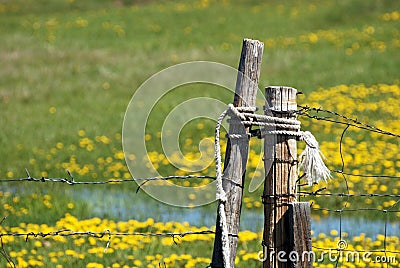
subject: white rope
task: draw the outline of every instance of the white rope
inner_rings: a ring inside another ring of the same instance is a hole
[[[327,179],[331,178],[330,170],[326,166],[323,160],[325,158],[320,150],[319,145],[312,133],[308,131],[300,131],[300,121],[292,119],[279,118],[279,123],[267,123],[269,124],[264,126],[279,128],[278,130],[262,130],[262,136],[269,135],[280,135],[297,136],[300,140],[304,140],[306,143],[306,147],[300,155],[299,160],[300,158],[298,170],[303,169],[304,174],[307,181],[309,185],[316,183],[318,183],[323,180],[327,182]],[[258,116],[259,120],[263,119],[263,115]],[[257,125],[263,125],[262,123]],[[269,115],[268,118],[269,121]]]
[[[226,194],[223,188],[222,179],[222,164],[220,148],[220,128],[223,120],[227,114],[231,107],[230,107],[222,113],[218,118],[216,127],[215,132],[215,148],[216,170],[216,184],[217,186],[216,197],[219,202],[218,212],[220,219],[220,225],[222,233],[221,237],[222,243],[222,251],[223,257],[224,267],[230,267],[230,249],[229,244],[228,229],[226,219],[225,208],[225,204],[227,200]]]
[[[248,134],[228,134],[225,136],[231,139],[249,139],[250,137],[250,135]]]
[[[267,127],[268,128],[261,131],[261,136],[270,135],[285,135],[298,137],[306,142],[306,147],[299,157],[299,170],[302,168],[309,185],[318,183],[322,180],[326,181],[328,179],[332,177],[329,170],[325,165],[323,159],[325,159],[314,136],[308,131],[303,132],[300,129],[301,122],[295,119],[290,119],[250,113],[256,111],[257,107],[234,107],[233,104],[229,104],[228,110],[224,112],[224,118],[227,113],[231,113],[237,117],[229,119],[229,123],[238,123],[249,126],[250,125],[255,125]],[[228,134],[227,137],[235,139],[244,138],[248,138],[248,134]]]
[[[274,122],[285,123],[295,125],[300,125],[301,123],[300,121],[293,119],[282,118],[265,115],[257,114],[245,113],[241,113],[245,116],[255,118],[261,120],[265,122],[269,121],[270,122]]]
[[[241,121],[242,124],[247,125],[245,124],[250,125],[266,126],[273,127],[277,127],[277,126],[281,128],[290,129],[298,130],[300,129],[300,125],[287,124],[283,124],[271,123],[259,121]],[[232,122],[231,120],[230,122]]]
[[[263,130],[261,134],[262,136],[269,135],[281,135],[296,136],[300,138],[300,140],[303,135],[303,133],[302,131],[298,131],[280,130]],[[279,126],[281,126],[280,124]]]

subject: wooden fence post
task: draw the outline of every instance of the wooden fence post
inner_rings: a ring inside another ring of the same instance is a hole
[[[229,237],[230,259],[231,267],[224,267],[222,248],[222,231],[220,227],[220,218],[217,212],[216,230],[211,268],[218,268],[222,267],[227,268],[234,267],[238,237],[242,198],[244,180],[248,156],[249,143],[249,139],[228,139],[224,164],[223,181],[223,187],[227,197],[227,201],[225,204],[226,221],[228,229]],[[263,50],[263,43],[256,40],[245,39],[243,43],[240,61],[238,69],[239,73],[237,78],[233,105],[236,107],[241,107],[245,106],[250,107],[255,105],[261,66]],[[243,134],[243,125],[234,124],[230,124],[229,130],[229,134]],[[245,130],[248,133],[250,129],[248,126]]]
[[[290,245],[289,252],[295,253],[296,260],[291,260],[289,255],[289,266],[292,267],[307,268],[312,267],[314,255],[312,253],[311,223],[311,219],[310,202],[296,202],[290,204],[288,213],[289,221]]]
[[[308,254],[311,253],[310,208],[309,203],[294,203],[297,195],[296,182],[298,177],[297,172],[297,144],[295,136],[285,135],[265,135],[264,145],[266,174],[263,197],[265,222],[264,223],[263,245],[264,259],[263,268],[290,267],[311,267],[313,262],[309,260]],[[289,87],[266,87],[266,104],[265,113],[270,116],[279,117],[290,119],[296,119],[296,113],[297,107],[296,98],[297,90]],[[306,255],[306,260],[303,259],[303,255]],[[268,130],[281,130],[277,128]]]

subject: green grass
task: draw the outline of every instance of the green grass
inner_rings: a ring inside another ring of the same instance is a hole
[[[77,130],[83,129],[91,136],[100,134],[111,135],[120,130],[125,109],[136,88],[150,76],[165,67],[181,62],[196,60],[216,61],[233,66],[237,66],[242,38],[248,37],[263,40],[286,38],[295,38],[322,30],[344,33],[343,44],[334,45],[323,40],[315,44],[296,42],[293,46],[265,48],[260,87],[268,85],[291,85],[306,93],[320,86],[328,87],[339,84],[374,83],[393,83],[398,77],[399,62],[394,56],[399,49],[390,44],[398,35],[395,22],[385,22],[380,19],[382,13],[395,10],[396,3],[384,1],[367,2],[363,1],[349,1],[338,5],[333,1],[283,4],[279,1],[266,4],[243,1],[226,5],[212,2],[208,8],[196,8],[196,2],[182,3],[187,10],[180,12],[176,10],[179,4],[170,2],[138,4],[131,6],[118,6],[111,1],[74,3],[70,4],[65,1],[54,1],[49,5],[20,1],[5,3],[5,11],[1,18],[2,28],[0,32],[2,39],[0,58],[2,62],[0,91],[3,100],[0,104],[2,113],[1,121],[2,129],[0,136],[1,154],[7,157],[0,170],[0,175],[9,170],[22,173],[31,147],[54,144],[59,141],[74,143]],[[360,38],[348,32],[355,28],[360,32],[370,24],[377,30],[372,37],[387,43],[387,49],[383,52],[367,48],[361,49],[350,57],[345,54],[345,48]],[[16,144],[23,144],[26,149],[20,153],[15,152]],[[87,27],[80,27],[76,22],[80,19],[87,20]],[[57,111],[54,115],[49,113],[50,107],[56,107]],[[103,90],[103,83],[109,83],[110,89]],[[117,34],[120,27],[125,32],[121,35]],[[19,11],[13,11],[12,7],[17,7]]]
[[[75,1],[57,0],[51,1],[16,0],[0,2],[0,160],[0,178],[25,176],[25,167],[32,175],[39,178],[44,170],[51,177],[65,177],[65,170],[59,163],[68,163],[74,154],[80,164],[92,164],[97,174],[96,179],[91,173],[80,176],[75,174],[77,180],[111,179],[112,172],[104,173],[109,166],[99,164],[97,159],[111,157],[122,148],[117,133],[121,133],[125,110],[136,89],[153,74],[176,63],[199,60],[214,61],[237,67],[243,38],[259,39],[265,43],[260,83],[260,88],[270,85],[287,85],[295,87],[306,94],[300,101],[307,103],[307,94],[320,87],[327,88],[341,84],[394,84],[399,82],[400,61],[399,57],[400,21],[383,21],[382,14],[400,9],[398,1],[333,1],[253,1],[247,0],[225,1],[93,1]],[[83,218],[92,216],[90,204],[72,199],[72,194],[76,189],[61,185],[1,184],[0,190],[26,194],[53,195],[54,208],[48,213],[33,202],[30,211],[37,212],[18,218],[11,218],[6,222],[11,225],[20,221],[54,222],[67,211],[66,204],[74,201],[76,214]],[[225,91],[218,92],[214,88],[201,85],[178,89],[157,106],[148,125],[148,132],[156,134],[164,114],[183,100],[199,96],[208,96],[229,102],[234,97]],[[96,149],[91,152],[79,147],[79,130],[85,130],[85,137],[95,140],[96,136],[107,136],[113,140],[109,145],[95,142]],[[187,127],[182,132],[184,136],[191,135],[194,141],[199,141],[200,133]],[[210,137],[213,132],[213,122],[207,122],[204,130]],[[152,150],[158,150],[159,142],[154,138],[147,146]],[[372,125],[380,116],[372,114],[368,119]],[[65,147],[49,153],[61,141]],[[165,167],[162,173],[173,173],[174,169]],[[121,191],[130,192],[135,190],[121,187]],[[116,186],[104,187],[106,193]],[[75,145],[78,149],[72,150],[69,145]],[[128,170],[122,168],[121,176]]]

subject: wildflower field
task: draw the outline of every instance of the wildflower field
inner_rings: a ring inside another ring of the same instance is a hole
[[[395,1],[265,1],[236,0],[202,1],[68,0],[15,0],[0,2],[0,160],[0,179],[25,178],[27,169],[32,178],[68,178],[67,170],[79,181],[101,181],[132,178],[124,159],[121,131],[124,114],[130,99],[139,85],[156,72],[177,63],[199,60],[216,61],[235,67],[238,61],[243,37],[262,40],[265,45],[259,88],[269,85],[290,85],[305,93],[298,96],[298,104],[333,111],[392,133],[400,134],[400,5]],[[125,267],[207,267],[211,261],[213,237],[207,230],[215,230],[215,223],[204,220],[216,216],[216,203],[199,208],[171,208],[150,198],[133,183],[100,185],[69,185],[60,183],[22,182],[8,183],[0,182],[0,233],[19,233],[27,235],[1,237],[0,267]],[[325,193],[365,194],[353,197],[312,195],[300,198],[312,202],[313,230],[324,218],[339,222],[339,217],[360,219],[367,222],[376,221],[376,233],[366,235],[363,224],[351,230],[333,228],[325,232],[313,232],[313,249],[318,256],[328,249],[337,249],[340,238],[347,241],[347,250],[372,251],[370,260],[332,262],[327,258],[314,263],[315,267],[398,267],[400,260],[400,196],[400,138],[351,127],[344,132],[346,125],[299,116],[303,130],[309,130],[316,136],[329,168],[343,172],[332,172],[332,180],[310,187],[302,187],[300,191]],[[233,97],[231,93],[206,85],[191,85],[179,89],[156,107],[144,137],[151,162],[163,176],[185,174],[171,165],[171,159],[182,164],[200,157],[199,142],[205,141],[203,151],[209,158],[214,155],[212,139],[215,123],[211,120],[194,119],[181,130],[180,143],[184,158],[178,155],[166,156],[162,149],[160,128],[164,117],[178,104],[186,99],[205,96],[229,103]],[[259,254],[261,249],[262,229],[254,229],[240,232],[236,267],[260,267]],[[253,139],[251,145],[247,174],[251,177],[262,176],[259,169],[261,140]],[[245,187],[243,208],[247,213],[262,214],[261,188],[251,194]],[[212,181],[207,179],[180,181],[184,186],[204,185]],[[215,176],[213,164],[197,174]],[[104,235],[64,235],[71,231],[100,233]],[[198,232],[198,234],[155,236],[149,234]],[[59,235],[35,236],[28,233],[55,233],[67,229]],[[376,261],[378,257],[395,257],[386,263]],[[299,141],[299,153],[305,146]],[[342,215],[335,212],[345,207]],[[246,218],[242,217],[242,225],[246,225]],[[192,212],[199,216],[194,220]]]

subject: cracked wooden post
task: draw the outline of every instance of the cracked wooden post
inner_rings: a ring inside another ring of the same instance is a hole
[[[308,202],[300,203],[295,202],[297,193],[296,182],[298,178],[297,169],[297,147],[296,136],[271,134],[264,137],[264,153],[265,171],[266,177],[263,196],[265,221],[264,224],[263,245],[264,259],[263,268],[300,267],[312,267],[312,260],[308,260],[311,253],[311,241],[310,206]],[[292,119],[296,119],[297,104],[296,99],[297,90],[290,87],[266,87],[266,104],[265,113],[271,116]],[[283,130],[278,128],[268,130]]]
[[[222,267],[227,268],[234,267],[238,237],[243,188],[249,149],[249,138],[241,138],[239,139],[228,139],[224,164],[223,181],[223,187],[227,196],[227,201],[225,204],[225,212],[229,236],[230,262],[230,267],[225,267],[223,259],[222,244],[222,231],[220,225],[220,218],[217,212],[216,230],[211,268],[218,268]],[[263,50],[263,43],[257,40],[245,39],[243,43],[237,78],[233,105],[236,107],[253,107],[255,104],[258,87]],[[249,133],[250,129],[249,127],[244,128],[241,124],[230,124],[229,130],[229,134],[238,134]]]

